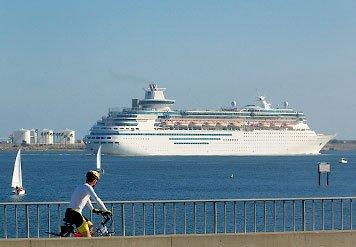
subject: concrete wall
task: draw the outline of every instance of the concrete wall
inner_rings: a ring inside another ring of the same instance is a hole
[[[146,247],[213,247],[217,246],[222,247],[234,247],[238,246],[247,247],[333,247],[352,247],[356,246],[356,232],[346,231],[341,232],[307,232],[285,233],[266,233],[244,234],[230,234],[208,235],[190,235],[160,236],[154,237],[150,236],[146,237],[116,237],[94,238],[36,239],[20,239],[0,240],[0,247],[58,247],[62,246],[69,247],[92,247],[96,246],[105,247],[137,247],[141,246]]]

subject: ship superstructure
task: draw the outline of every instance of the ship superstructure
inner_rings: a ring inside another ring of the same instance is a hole
[[[87,150],[94,152],[102,145],[102,153],[121,155],[295,155],[318,154],[324,145],[334,136],[332,135],[317,134],[307,126],[306,118],[303,113],[289,108],[288,102],[284,102],[284,108],[273,108],[271,103],[263,96],[258,97],[259,104],[238,108],[236,102],[231,102],[231,107],[218,110],[172,110],[171,107],[175,101],[165,98],[164,88],[160,88],[155,84],[150,84],[145,91],[145,99],[132,99],[132,107],[120,109],[110,108],[107,116],[103,117],[90,129],[90,133],[84,138]]]

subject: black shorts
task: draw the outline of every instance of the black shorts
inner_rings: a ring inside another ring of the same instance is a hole
[[[66,221],[70,223],[75,224],[77,228],[81,226],[82,225],[84,220],[88,221],[88,219],[78,212],[74,210],[71,208],[67,208],[66,212],[65,213],[65,217]]]

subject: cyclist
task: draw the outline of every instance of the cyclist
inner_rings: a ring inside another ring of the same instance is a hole
[[[90,228],[92,227],[92,223],[86,218],[82,214],[82,210],[86,204],[93,213],[98,213],[100,210],[94,208],[91,202],[90,198],[94,199],[100,208],[104,211],[104,215],[112,215],[111,211],[107,209],[102,201],[97,195],[94,190],[94,188],[100,178],[100,173],[92,170],[87,172],[86,177],[86,183],[78,186],[74,191],[72,195],[70,204],[65,213],[65,219],[69,222],[76,225],[79,233],[84,237],[91,237]]]

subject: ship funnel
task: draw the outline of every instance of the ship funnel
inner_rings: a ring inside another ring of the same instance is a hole
[[[139,107],[139,99],[132,99],[132,109],[138,109]]]
[[[268,102],[265,96],[259,96],[258,98],[261,103],[263,108],[266,109],[271,109],[271,105],[272,106],[270,102]]]

